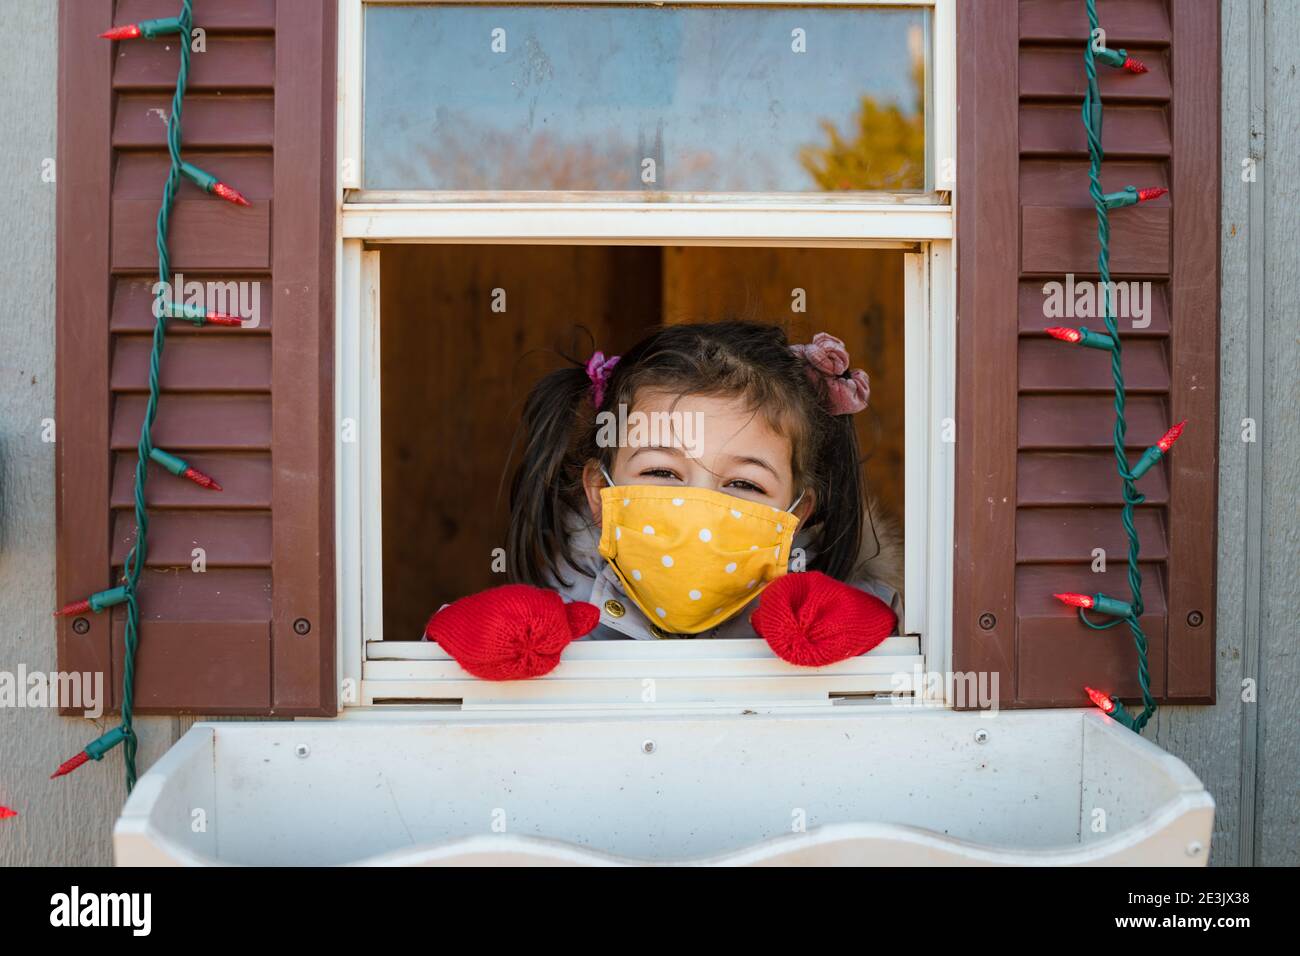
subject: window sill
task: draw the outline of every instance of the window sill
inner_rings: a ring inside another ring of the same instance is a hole
[[[463,707],[611,705],[712,702],[812,702],[830,704],[837,697],[913,693],[916,676],[925,670],[917,636],[891,637],[865,655],[821,668],[800,668],[778,659],[762,640],[694,640],[577,642],[569,646],[557,668],[543,677],[527,681],[493,682],[472,678],[438,645],[426,642],[368,642],[359,705],[459,701]]]

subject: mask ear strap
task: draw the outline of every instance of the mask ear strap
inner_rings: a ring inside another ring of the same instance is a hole
[[[799,505],[806,493],[806,489],[803,489],[793,503],[792,503],[787,510],[792,513]]]
[[[615,484],[603,464],[599,464],[600,471],[610,487],[614,487]]]

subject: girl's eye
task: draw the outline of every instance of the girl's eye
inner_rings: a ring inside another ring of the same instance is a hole
[[[747,491],[761,495],[766,495],[764,489],[749,481],[742,479],[736,479],[728,483],[728,487],[735,487],[743,491]]]
[[[652,477],[673,480],[680,480],[676,474],[669,469],[663,468],[652,468],[641,471],[641,477]]]

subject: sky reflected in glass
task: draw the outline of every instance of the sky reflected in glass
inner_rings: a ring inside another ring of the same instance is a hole
[[[817,192],[859,190],[920,190],[925,188],[925,112],[929,11],[923,8],[831,8],[592,6],[393,6],[367,6],[365,29],[364,184],[366,189],[449,190],[602,190],[653,192]]]

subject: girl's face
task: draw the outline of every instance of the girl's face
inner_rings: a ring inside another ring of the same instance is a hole
[[[771,428],[765,416],[748,407],[740,398],[699,395],[677,396],[649,390],[639,396],[628,415],[627,444],[618,445],[610,473],[615,485],[675,485],[705,488],[786,510],[804,489],[795,486],[792,470],[792,451],[789,439]],[[608,485],[595,462],[588,462],[583,475],[585,491],[595,524],[601,521],[600,490]],[[814,507],[811,493],[807,491],[794,512],[802,521]],[[643,424],[645,440],[638,442],[634,430],[639,419]]]

